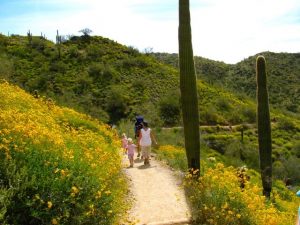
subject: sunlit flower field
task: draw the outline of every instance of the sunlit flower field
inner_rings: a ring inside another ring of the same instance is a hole
[[[299,202],[294,192],[287,189],[282,182],[278,181],[274,182],[271,200],[268,202],[262,194],[262,189],[259,175],[256,171],[248,169],[245,174],[250,178],[243,180],[245,186],[241,189],[241,181],[238,175],[238,169],[233,167],[225,167],[222,163],[206,160],[201,160],[201,165],[200,178],[195,181],[190,173],[185,176],[184,187],[189,197],[193,210],[192,214],[197,224],[234,225],[294,225],[296,222],[297,211]],[[172,166],[176,166],[181,169],[182,160],[185,160],[185,154],[184,149],[170,145],[160,146],[157,151],[158,157],[166,161]]]
[[[120,144],[116,133],[108,126],[90,118],[86,115],[80,114],[70,109],[56,106],[52,100],[41,97],[35,98],[17,87],[1,81],[0,86],[0,212],[0,224],[111,224],[116,224],[125,207],[123,200],[127,189],[125,180],[121,173]]]

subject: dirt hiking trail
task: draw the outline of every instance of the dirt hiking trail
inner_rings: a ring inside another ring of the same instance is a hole
[[[181,186],[181,181],[176,176],[175,172],[161,162],[156,160],[152,154],[150,165],[144,165],[143,160],[135,158],[135,163],[133,168],[129,168],[129,162],[126,154],[124,155],[123,160],[124,171],[129,180],[130,186],[131,198],[134,200],[132,209],[128,213],[131,224],[142,225],[184,225],[189,224],[190,218],[190,212],[183,189]]]

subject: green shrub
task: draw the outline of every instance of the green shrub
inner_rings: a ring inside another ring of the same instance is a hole
[[[229,99],[227,98],[219,98],[218,100],[217,98],[216,106],[220,109],[218,110],[225,111],[230,111],[232,108],[231,104],[229,103]]]
[[[286,131],[290,130],[294,130],[296,127],[296,126],[292,120],[285,117],[280,117],[278,123],[278,127],[279,129],[288,130]]]
[[[106,101],[106,110],[109,114],[110,118],[110,122],[115,123],[116,123],[127,116],[128,115],[130,111],[130,106],[129,108],[130,103],[130,99],[128,91],[121,86],[119,85],[113,85],[110,90],[107,96]]]
[[[179,124],[180,118],[181,112],[180,114],[179,96],[174,95],[170,95],[162,99],[159,104],[159,114],[163,121],[165,126],[174,126]]]
[[[297,141],[292,148],[292,150],[291,150],[294,155],[299,158],[300,158],[300,141]]]
[[[219,135],[211,134],[203,137],[203,141],[205,141],[208,147],[209,147],[217,151],[222,154],[224,154],[226,150],[226,145],[227,147],[229,143],[232,142],[233,136],[231,135]]]
[[[243,122],[244,122],[241,116],[241,112],[239,110],[235,110],[233,111],[232,111],[228,118],[228,122],[229,122],[234,125],[235,124],[239,124]]]
[[[0,202],[3,204],[0,204],[0,222],[7,224],[42,224],[42,220],[35,217],[34,214],[34,208],[31,207],[33,203],[31,200],[36,189],[36,181],[35,177],[30,174],[30,170],[25,166],[21,167],[17,166],[17,162],[15,160],[7,161],[2,159],[5,157],[1,157],[1,162],[0,169],[1,167],[0,180],[1,182],[0,189],[3,195],[1,195]]]
[[[245,122],[251,123],[255,123],[256,121],[256,112],[255,108],[249,107],[242,107],[241,109],[241,113],[244,118],[245,118]]]
[[[283,163],[287,173],[287,175],[293,182],[294,183],[299,183],[300,177],[300,172],[299,174],[300,168],[300,160],[299,158],[289,157],[288,159],[283,161]]]
[[[257,169],[259,168],[258,156],[258,152],[256,148],[249,142],[246,139],[243,143],[238,140],[230,140],[227,145],[224,147],[225,151],[224,156],[225,154],[226,158],[224,158],[224,163],[226,163],[226,165],[231,165],[237,167],[244,165],[246,165],[250,168]]]
[[[181,171],[186,171],[187,169],[187,162],[185,150],[182,148],[169,145],[162,145],[156,150],[157,156],[157,158],[164,161],[173,168],[183,170]]]
[[[285,167],[282,162],[277,160],[277,162],[276,160],[273,164],[273,170],[274,178],[284,180],[287,176],[287,172]]]
[[[204,109],[200,107],[200,124],[209,125],[223,124],[226,123],[222,116],[221,117],[215,107],[210,105],[205,108]]]
[[[39,51],[43,51],[45,49],[46,45],[46,43],[44,39],[40,39],[39,37],[33,37],[32,42],[32,48],[33,48]]]

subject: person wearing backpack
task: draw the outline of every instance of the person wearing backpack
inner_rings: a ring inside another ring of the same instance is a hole
[[[149,162],[151,150],[152,140],[157,146],[157,142],[154,135],[151,130],[148,126],[148,124],[145,120],[142,124],[143,126],[139,133],[139,144],[141,147],[142,156],[144,159],[144,165],[150,165],[150,162]]]
[[[135,138],[137,139],[137,158],[141,157],[140,156],[141,148],[139,144],[139,141],[138,140],[140,131],[143,127],[142,124],[144,120],[143,116],[139,116],[141,115],[137,116],[136,117],[136,121],[134,127]]]

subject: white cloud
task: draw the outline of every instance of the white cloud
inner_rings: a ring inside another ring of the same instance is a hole
[[[300,50],[295,41],[298,37],[298,44],[300,44],[300,30],[299,24],[284,24],[283,21],[288,12],[300,7],[299,3],[295,1],[266,0],[258,1],[244,1],[232,0],[224,1],[212,0],[208,6],[204,8],[198,8],[192,12],[192,18],[194,53],[213,59],[220,60],[231,63],[234,63],[256,53],[269,50],[277,52],[282,51],[286,51],[295,52]],[[290,37],[295,37],[293,44],[294,49],[291,49]]]

